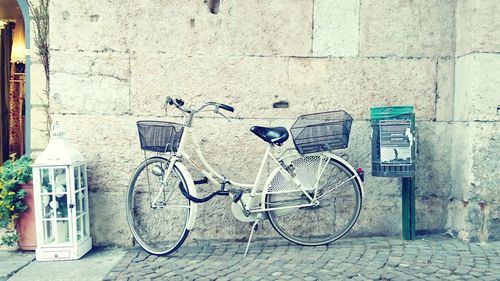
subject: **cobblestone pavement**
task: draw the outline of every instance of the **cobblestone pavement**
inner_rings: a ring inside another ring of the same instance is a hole
[[[343,280],[347,279],[360,280],[500,280],[500,241],[482,244],[478,243],[465,244],[459,241],[438,237],[429,237],[412,241],[406,241],[395,238],[359,238],[343,239],[328,246],[316,247],[303,247],[292,244],[283,239],[262,240],[253,242],[248,256],[244,258],[245,243],[212,241],[195,242],[182,246],[179,251],[169,256],[161,257],[150,255],[138,248],[130,249],[104,280],[274,280]]]

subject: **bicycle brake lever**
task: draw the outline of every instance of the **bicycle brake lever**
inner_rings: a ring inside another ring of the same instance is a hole
[[[231,120],[223,114],[220,112],[218,112],[218,114],[225,118],[228,122],[231,122]]]

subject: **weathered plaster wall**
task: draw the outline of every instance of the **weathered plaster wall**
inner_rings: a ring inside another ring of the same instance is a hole
[[[135,120],[155,118],[164,119],[163,102],[167,95],[183,98],[188,105],[196,105],[209,99],[232,104],[236,109],[229,122],[207,115],[197,120],[207,155],[227,176],[246,181],[257,172],[260,155],[266,145],[247,130],[252,125],[291,125],[298,114],[345,108],[355,118],[349,150],[340,152],[355,165],[363,166],[367,172],[365,204],[359,221],[350,235],[400,235],[401,223],[400,184],[397,179],[371,177],[369,108],[375,106],[410,104],[415,106],[420,135],[417,184],[417,230],[429,232],[444,231],[448,216],[448,199],[451,187],[450,169],[455,79],[455,0],[396,1],[370,0],[222,1],[219,15],[210,14],[204,1],[92,1],[77,0],[73,1],[51,1],[51,108],[54,119],[62,122],[68,137],[83,152],[89,163],[91,218],[92,234],[97,244],[128,244],[132,240],[125,221],[124,197],[130,175],[141,159],[135,125]],[[228,212],[229,200],[217,199],[201,206],[195,238],[245,238],[249,232],[249,225],[237,222]],[[282,100],[290,101],[289,109],[272,109],[272,103]],[[275,235],[265,223],[261,236]]]
[[[452,233],[457,234],[460,239],[467,241],[495,239],[500,239],[500,172],[496,168],[500,163],[499,153],[500,149],[500,131],[499,127],[500,115],[500,35],[498,31],[500,27],[500,3],[496,1],[488,1],[464,0],[458,2],[456,14],[456,32],[454,122],[451,165],[452,171],[452,188],[450,196],[448,228]]]

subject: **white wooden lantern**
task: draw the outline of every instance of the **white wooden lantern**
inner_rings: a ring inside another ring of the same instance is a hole
[[[37,238],[36,261],[44,261],[78,259],[91,249],[92,245],[89,229],[88,192],[86,164],[81,154],[65,140],[64,132],[57,122],[52,129],[50,141],[47,147],[37,158],[33,166],[33,178],[35,201],[35,207]]]

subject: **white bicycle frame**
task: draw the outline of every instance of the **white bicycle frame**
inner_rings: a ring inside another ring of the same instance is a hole
[[[308,190],[314,190],[314,194],[312,197],[305,189],[298,178],[292,175],[287,171],[285,162],[282,159],[300,155],[296,152],[288,150],[278,157],[274,155],[275,146],[269,143],[254,182],[250,184],[236,182],[224,177],[211,166],[204,156],[200,148],[199,142],[194,130],[192,127],[184,127],[184,132],[176,153],[170,159],[170,163],[166,173],[167,180],[173,168],[177,164],[179,160],[184,159],[194,166],[200,172],[212,183],[216,185],[226,184],[251,190],[249,194],[250,198],[244,205],[244,209],[251,213],[260,213],[269,211],[314,206],[321,197],[317,197],[317,186],[322,175],[330,159],[335,159],[341,162],[347,167],[353,171],[356,171],[346,161],[332,153],[320,153],[321,157],[320,163],[326,163],[323,165],[319,165],[317,176],[314,186]],[[293,182],[298,189],[309,199],[309,203],[297,205],[289,205],[281,207],[269,208],[265,208],[264,203],[263,192],[265,188],[263,174],[266,163],[270,160],[277,163],[277,167],[288,180]],[[198,157],[203,167],[198,164],[193,159],[185,150],[188,140],[191,140],[195,148]],[[356,178],[360,184],[361,180],[356,172],[354,172],[354,175],[332,189],[332,191],[347,182]],[[153,202],[154,203],[159,199],[164,189],[161,189]],[[258,198],[257,194],[261,196],[260,201],[256,200]],[[258,205],[260,202],[260,208],[253,208]],[[194,187],[189,189],[193,191]],[[363,196],[363,190],[361,186],[362,194]]]

